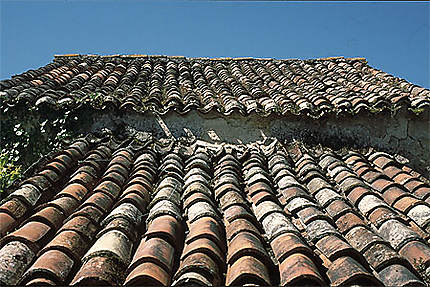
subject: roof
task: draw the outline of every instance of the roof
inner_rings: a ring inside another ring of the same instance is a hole
[[[178,286],[193,283],[204,285],[280,285],[290,284],[333,285],[354,284],[398,286],[413,285],[424,286],[423,280],[430,270],[430,187],[428,179],[408,167],[406,159],[372,149],[333,151],[323,146],[309,148],[300,142],[284,143],[271,139],[244,145],[214,144],[197,140],[190,142],[178,139],[155,140],[148,135],[119,142],[112,138],[99,139],[89,136],[80,139],[46,159],[0,205],[0,280],[2,284],[48,284],[171,285]]]
[[[100,56],[96,55],[71,55],[57,55],[53,62],[35,70],[31,70],[0,82],[0,97],[2,101],[2,108],[19,106],[44,107],[57,110],[68,110],[86,106],[97,110],[134,111],[140,113],[151,112],[163,114],[173,110],[179,113],[186,113],[195,109],[204,113],[215,111],[224,115],[235,113],[246,115],[254,113],[261,115],[306,115],[317,118],[327,114],[356,114],[366,110],[374,113],[384,110],[394,111],[400,108],[410,109],[416,112],[430,107],[430,91],[401,79],[369,66],[364,58],[347,58],[340,57],[305,60],[292,59],[288,60],[244,58],[192,58],[169,56],[125,55]]]

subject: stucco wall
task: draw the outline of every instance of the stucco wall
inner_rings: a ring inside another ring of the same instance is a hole
[[[100,131],[105,127],[117,134],[126,134],[128,129],[151,132],[157,137],[173,136],[177,137],[193,135],[198,138],[211,142],[221,141],[233,143],[238,143],[238,139],[244,143],[261,140],[265,137],[275,137],[282,141],[300,140],[310,145],[319,144],[335,149],[339,149],[343,147],[364,148],[371,146],[377,149],[402,156],[410,160],[410,165],[428,177],[430,173],[430,137],[429,112],[418,115],[408,111],[400,111],[393,115],[389,113],[367,114],[340,117],[332,116],[321,119],[315,119],[299,117],[287,117],[271,116],[267,117],[232,115],[224,118],[217,113],[202,114],[196,111],[192,111],[183,116],[173,112],[160,116],[149,113],[143,115],[135,113],[129,113],[122,115],[101,112],[88,115],[86,120],[91,123],[84,125],[79,124],[81,132]]]

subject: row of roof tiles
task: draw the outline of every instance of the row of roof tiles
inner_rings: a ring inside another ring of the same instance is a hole
[[[54,157],[6,198],[0,206],[0,282],[4,285],[14,284],[89,285],[97,284],[182,286],[192,283],[200,285],[292,285],[305,283],[315,285],[424,285],[423,279],[430,274],[430,187],[426,178],[397,161],[389,154],[378,152],[368,154],[351,151],[341,154],[325,150],[313,151],[299,145],[288,148],[275,141],[268,145],[254,144],[239,147],[221,146],[215,149],[201,144],[191,146],[175,143],[167,151],[135,143],[118,145],[115,141],[95,143],[80,139]]]
[[[72,109],[87,104],[98,109],[111,108],[122,111],[131,111],[143,112],[148,110],[161,114],[174,110],[182,114],[195,109],[205,113],[214,110],[226,115],[236,112],[246,115],[253,113],[264,115],[275,114],[280,115],[299,114],[317,117],[332,113],[357,113],[364,110],[373,111],[401,108],[424,109],[430,107],[430,91],[370,67],[364,60],[336,58],[309,61],[301,60],[268,60],[246,59],[238,61],[230,59],[216,61],[197,59],[168,57],[164,58],[150,57],[108,57],[72,56],[57,58],[54,62],[35,70],[30,70],[22,74],[0,82],[0,93],[3,108],[16,105],[21,102],[39,107],[46,106],[57,109]]]

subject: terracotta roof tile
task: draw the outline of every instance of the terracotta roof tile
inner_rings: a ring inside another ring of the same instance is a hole
[[[125,281],[125,286],[136,285],[161,286],[165,286],[169,285],[170,281],[170,277],[168,273],[163,269],[159,266],[151,262],[147,262],[140,265],[131,272],[128,276]]]
[[[357,113],[363,110],[400,107],[425,108],[429,106],[429,91],[370,67],[363,59],[358,58],[345,59],[341,57],[324,59],[298,60],[255,59],[251,58],[237,59],[227,58],[215,59],[172,57],[112,55],[108,56],[82,55],[67,55],[56,57],[53,63],[0,82],[1,91],[7,105],[14,106],[21,102],[26,102],[39,106],[47,106],[53,108],[71,108],[84,104],[95,108],[110,107],[121,110],[135,110],[139,111],[154,110],[160,115],[174,109],[183,114],[194,108],[206,113],[214,109],[226,115],[236,112],[247,115],[254,112],[262,114],[275,113],[280,115],[291,114],[308,114],[316,117],[328,113],[337,113],[345,111]],[[97,94],[97,101],[92,102],[89,93]]]
[[[58,250],[51,250],[46,252],[38,258],[30,268],[26,271],[21,279],[20,278],[19,284],[25,284],[34,279],[39,278],[54,279],[53,281],[57,284],[64,284],[68,279],[68,275],[72,269],[74,264],[73,260],[63,252]]]
[[[426,185],[426,180],[387,154],[344,153],[306,148],[299,143],[295,149],[277,142],[269,147],[260,142],[249,145],[220,145],[212,149],[211,145],[182,143],[171,138],[172,146],[150,138],[151,145],[136,142],[119,146],[115,141],[93,142],[77,141],[72,150],[83,149],[82,153],[76,152],[66,171],[61,166],[55,170],[64,186],[50,185],[51,192],[45,193],[25,179],[18,189],[3,201],[0,210],[1,221],[0,280],[2,284],[108,284],[113,285],[154,284],[182,286],[192,282],[205,285],[277,285],[311,283],[315,285],[370,284],[423,284],[423,268],[429,268],[430,261],[428,203],[414,194],[418,189],[405,186],[408,181],[395,177],[404,172]],[[91,168],[96,170],[84,185],[76,182],[73,174]],[[38,170],[54,170],[52,158]]]
[[[281,285],[295,285],[308,284],[317,286],[321,286],[325,285],[324,279],[322,277],[318,269],[310,258],[303,254],[299,253],[294,253],[281,262],[279,267],[280,271],[280,281]]]

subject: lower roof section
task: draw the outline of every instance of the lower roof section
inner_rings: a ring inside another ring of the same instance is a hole
[[[101,139],[88,135],[40,162],[31,174],[0,204],[0,282],[4,285],[14,284],[105,285],[186,285],[192,283],[200,285],[283,285],[304,283],[314,285],[424,285],[430,271],[430,186],[428,180],[392,155],[370,148],[364,151],[345,149],[335,152],[325,147],[311,148],[300,142],[284,143],[272,138],[246,144],[212,143],[197,139],[168,139],[154,140],[150,134],[137,133],[134,137],[121,141],[108,137]]]

